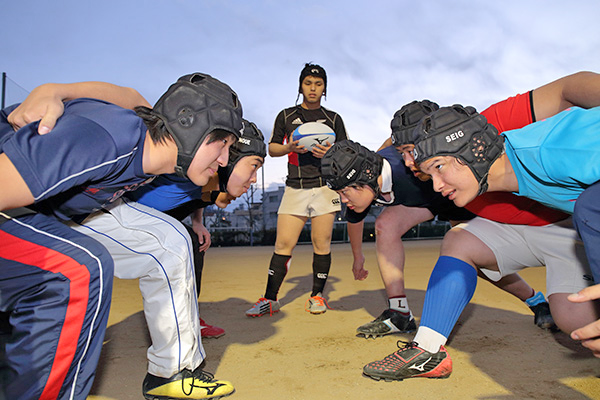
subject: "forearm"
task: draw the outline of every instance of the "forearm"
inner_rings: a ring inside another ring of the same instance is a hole
[[[203,227],[203,208],[198,208],[193,212],[191,217],[192,221],[192,226],[195,232],[198,232],[197,228],[202,227]]]
[[[585,108],[590,108],[600,106],[600,74],[584,71],[564,77],[534,90],[533,93],[533,102],[536,118],[538,120],[542,120],[562,111],[569,107],[574,106]]]
[[[135,89],[116,85],[104,82],[91,81],[87,82],[82,82],[66,84],[56,84],[52,83],[41,85],[38,89],[54,93],[54,96],[58,97],[64,101],[85,97],[94,98],[106,101],[128,109],[132,109],[137,106],[141,106],[152,107]]]
[[[362,240],[364,225],[364,221],[361,221],[357,223],[352,223],[348,222],[347,225],[348,236],[349,238],[352,251],[354,258],[359,257],[363,254],[362,249]]]
[[[379,151],[391,145],[392,145],[392,143],[391,136],[387,138],[377,150],[378,151]]]
[[[286,155],[290,152],[289,147],[286,145],[281,144],[277,143],[269,143],[268,147],[269,155],[272,157],[278,157]]]

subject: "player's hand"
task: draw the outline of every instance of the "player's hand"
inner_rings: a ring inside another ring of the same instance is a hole
[[[200,223],[195,223],[195,219],[192,222],[192,228],[194,232],[198,235],[198,239],[200,244],[199,249],[200,252],[205,251],[210,247],[211,243],[211,237],[210,233],[204,225]]]
[[[304,145],[299,145],[299,140],[295,140],[295,141],[290,142],[287,144],[288,148],[288,152],[295,152],[301,154],[307,153],[309,150],[306,149]]]
[[[593,351],[594,356],[600,358],[600,319],[581,328],[577,329],[570,334],[572,339],[581,341],[581,345]],[[600,283],[586,288],[574,294],[571,294],[568,298],[569,301],[579,303],[596,299],[600,299]]]
[[[353,263],[352,270],[352,271],[354,275],[354,279],[360,281],[364,280],[368,277],[369,271],[364,268],[365,259],[364,255],[361,254],[359,257],[355,255]]]
[[[61,97],[57,95],[50,84],[45,84],[35,88],[21,104],[12,112],[8,115],[8,122],[12,125],[13,129],[17,130],[32,122],[39,121],[38,134],[44,134],[49,133],[54,127],[58,118],[64,113],[64,104]]]
[[[325,154],[332,146],[332,144],[330,144],[327,140],[326,145],[324,145],[316,144],[313,148],[312,152],[315,157],[321,159]]]

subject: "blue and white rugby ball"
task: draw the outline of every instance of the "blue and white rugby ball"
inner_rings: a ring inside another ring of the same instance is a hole
[[[312,152],[314,147],[318,144],[326,146],[328,141],[330,145],[335,143],[335,133],[328,125],[318,122],[307,122],[295,129],[292,135],[292,140],[294,141],[299,140],[299,145],[303,146],[308,150]]]

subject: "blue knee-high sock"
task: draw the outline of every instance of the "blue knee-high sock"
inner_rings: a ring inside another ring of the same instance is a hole
[[[477,282],[477,273],[475,268],[463,261],[453,257],[440,256],[429,279],[420,326],[426,326],[447,338],[452,330],[459,316],[474,294]]]

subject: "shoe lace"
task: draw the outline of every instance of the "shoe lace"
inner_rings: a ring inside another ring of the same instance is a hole
[[[262,298],[259,298],[257,302],[254,303],[255,306],[257,306],[261,303],[265,302],[269,302],[269,300],[265,298],[261,297]]]
[[[418,343],[414,341],[408,341],[398,340],[397,342],[397,346],[400,350],[404,350],[415,347],[418,347]],[[402,346],[401,344],[402,342]]]
[[[321,306],[325,305],[328,309],[332,309],[328,304],[326,299],[320,296],[315,295],[311,297],[306,301],[305,306],[305,310],[309,311],[309,304],[311,300],[319,306]]]
[[[197,369],[197,370],[193,372],[187,369],[183,371],[183,379],[181,379],[182,385],[182,391],[186,396],[190,396],[194,389],[195,385],[194,384],[196,379],[202,382],[209,383],[214,380],[214,375],[208,372],[201,370]],[[189,378],[193,379],[190,385],[190,389],[189,393],[186,392],[185,387],[185,381]]]

